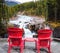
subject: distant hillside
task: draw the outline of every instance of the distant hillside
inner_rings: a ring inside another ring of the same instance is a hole
[[[13,6],[21,3],[19,2],[9,1],[5,1],[5,3],[9,6]]]

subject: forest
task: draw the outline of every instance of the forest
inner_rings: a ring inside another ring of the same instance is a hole
[[[46,18],[46,22],[47,21],[60,22],[60,17],[59,19],[60,15],[60,1],[58,0],[40,0],[33,2],[34,1],[25,3],[14,5],[16,6],[10,6],[6,5],[5,1],[4,0],[0,0],[0,35],[1,35],[5,33],[6,33],[7,25],[9,20],[12,16],[16,16],[17,13],[20,12],[22,13],[23,11],[25,15],[38,16],[40,16]]]

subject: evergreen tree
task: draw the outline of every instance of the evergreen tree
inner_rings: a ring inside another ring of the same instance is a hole
[[[7,6],[5,5],[5,1],[4,0],[0,0],[0,35],[4,34],[6,31],[5,30],[7,21],[6,23],[6,20],[7,14],[6,9],[7,11]]]

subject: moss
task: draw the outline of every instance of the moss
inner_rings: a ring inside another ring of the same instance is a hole
[[[52,26],[50,27],[56,28],[54,27],[60,26],[60,23],[58,22],[46,22],[50,25]]]

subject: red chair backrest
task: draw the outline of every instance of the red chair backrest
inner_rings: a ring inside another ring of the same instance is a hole
[[[8,35],[8,37],[11,42],[11,44],[16,45],[20,45],[21,41],[22,41],[23,29],[18,28],[14,27],[15,28],[9,28],[7,29],[9,37]]]
[[[38,30],[38,38],[47,38],[51,36],[51,34],[52,30],[48,29],[40,29],[42,30]]]
[[[23,33],[23,29],[16,28],[14,27],[15,28],[10,28],[6,29],[8,30],[8,35],[11,37],[21,37],[22,38]]]

